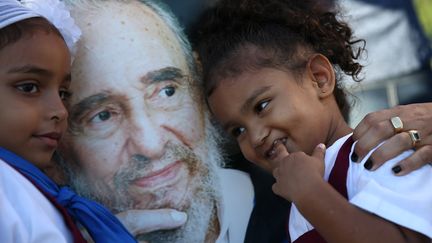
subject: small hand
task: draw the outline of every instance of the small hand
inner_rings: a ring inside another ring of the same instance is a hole
[[[125,226],[135,237],[140,234],[143,234],[159,230],[164,230],[177,228],[181,226],[186,222],[187,218],[186,213],[174,210],[175,209],[156,209],[154,210],[130,210],[122,212],[116,215]]]
[[[272,188],[274,193],[279,195],[290,201],[295,202],[297,198],[302,196],[309,189],[313,188],[313,184],[318,181],[319,182],[325,181],[323,179],[325,165],[324,160],[325,150],[325,146],[320,143],[314,150],[311,156],[308,155],[303,152],[297,152],[289,154],[284,146],[280,145],[277,149],[284,149],[282,156],[278,156],[279,160],[278,166],[273,171],[273,176],[275,177],[276,181]]]
[[[412,148],[412,140],[406,131],[413,130],[417,130],[420,136],[421,140],[415,147],[415,152],[410,156],[395,166],[393,170],[397,175],[405,175],[412,171],[417,169],[426,164],[432,162],[432,103],[424,103],[420,104],[414,104],[396,107],[371,113],[364,118],[355,129],[353,135],[354,139],[358,141],[355,148],[355,152],[358,157],[358,162],[362,158],[372,149],[385,140],[388,141],[372,153],[371,158],[373,165],[371,170],[375,170],[386,161],[407,150]],[[399,133],[395,133],[394,129],[389,120],[394,116],[399,116],[403,123],[403,132]],[[396,166],[400,167],[395,170]]]

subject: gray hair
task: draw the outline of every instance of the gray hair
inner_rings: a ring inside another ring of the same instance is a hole
[[[91,10],[98,11],[98,8],[101,7],[102,3],[111,1],[118,2],[129,3],[133,1],[137,1],[143,4],[148,7],[161,18],[168,27],[174,34],[181,47],[183,53],[185,57],[190,74],[193,81],[197,84],[201,84],[201,78],[197,71],[195,60],[193,54],[191,45],[185,33],[183,28],[178,21],[176,17],[166,4],[160,1],[154,0],[63,0],[68,6],[80,9]]]

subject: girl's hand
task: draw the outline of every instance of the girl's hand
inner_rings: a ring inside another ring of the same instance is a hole
[[[407,132],[410,130],[417,130],[422,140],[416,144],[414,153],[409,157],[398,164],[401,167],[397,169],[393,166],[393,171],[397,175],[404,175],[409,173],[432,161],[432,103],[421,103],[396,107],[371,113],[364,118],[354,130],[353,138],[358,141],[355,148],[355,152],[359,161],[373,148],[385,140],[388,141],[372,153],[371,157],[373,164],[371,170],[375,170],[386,161],[407,150],[413,148],[411,139]],[[395,133],[394,129],[390,121],[391,118],[398,116],[403,123],[403,130],[399,133]]]
[[[274,193],[281,196],[289,201],[295,202],[297,199],[307,195],[314,187],[315,183],[320,183],[325,182],[323,178],[325,165],[324,161],[325,147],[323,144],[318,145],[314,150],[311,156],[308,155],[303,152],[296,152],[289,155],[284,146],[280,144],[277,149],[282,151],[280,152],[278,158],[278,166],[274,169],[273,174],[277,182],[272,187]]]

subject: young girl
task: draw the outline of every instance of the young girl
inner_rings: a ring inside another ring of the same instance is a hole
[[[0,242],[85,242],[76,225],[83,226],[95,242],[136,242],[133,238],[115,217],[101,205],[80,197],[66,187],[60,188],[49,178],[42,171],[50,167],[50,160],[66,128],[68,114],[63,103],[67,101],[69,84],[71,80],[70,70],[71,58],[69,50],[78,39],[80,32],[61,2],[54,0],[40,0],[28,1],[22,4],[15,0],[0,0],[0,216]]]
[[[424,242],[429,242],[432,235],[432,167],[428,166],[403,177],[393,176],[391,168],[397,168],[397,163],[413,152],[408,151],[392,159],[375,172],[369,172],[370,164],[367,156],[359,163],[350,163],[354,144],[351,136],[352,130],[343,119],[349,108],[340,84],[340,70],[357,80],[362,67],[356,61],[362,50],[361,41],[353,40],[350,28],[334,14],[317,5],[319,1],[249,0],[221,1],[220,5],[203,18],[198,34],[197,50],[203,67],[204,85],[208,104],[215,117],[224,129],[236,139],[245,157],[273,174],[277,181],[272,190],[293,203],[289,217],[289,233],[293,242]],[[325,146],[329,146],[323,164]]]

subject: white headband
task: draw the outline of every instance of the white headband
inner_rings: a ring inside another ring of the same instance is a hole
[[[15,0],[4,0],[0,1],[0,29],[5,27],[16,22],[26,19],[34,17],[40,17],[40,14],[38,14],[30,9],[25,7],[17,1]]]
[[[64,3],[58,0],[22,0],[21,3],[16,0],[0,0],[0,29],[17,22],[23,20],[34,17],[43,17],[53,24],[59,31],[62,35],[72,55],[75,54],[76,49],[75,45],[81,35],[81,31],[72,18]]]

